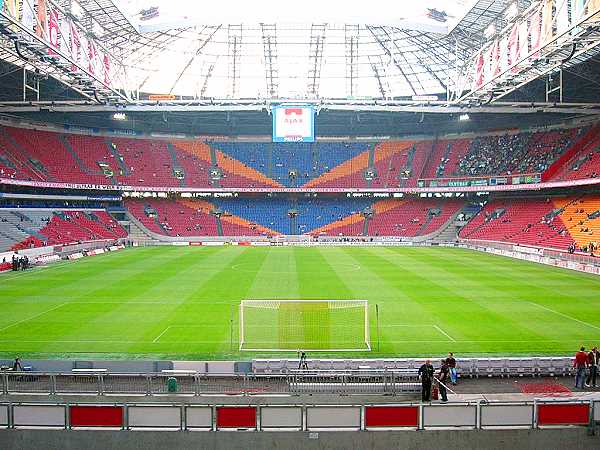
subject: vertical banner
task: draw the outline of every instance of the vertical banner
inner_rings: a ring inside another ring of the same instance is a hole
[[[508,61],[509,60],[508,53],[509,46],[508,41],[508,36],[504,36],[499,43],[499,69],[502,73],[507,70],[509,66]]]
[[[531,40],[531,51],[539,50],[541,43],[541,30],[542,18],[541,20],[542,10],[537,10],[532,14],[530,18],[529,33]]]
[[[478,88],[483,85],[484,69],[484,60],[483,51],[478,51],[480,52],[476,55],[474,67],[475,67],[474,84],[474,89]]]
[[[93,75],[97,74],[96,73],[96,66],[97,52],[95,42],[91,39],[87,39],[88,51],[88,71]]]
[[[555,10],[556,28],[557,34],[560,34],[564,32],[568,29],[570,24],[569,17],[569,0],[556,0],[556,12]]]
[[[19,19],[19,13],[17,4],[17,0],[5,0],[5,11],[7,15],[18,21]],[[17,33],[19,30],[17,26],[11,24],[9,27],[11,31]]]
[[[572,0],[572,13],[571,17],[573,22],[577,22],[578,21],[585,16],[585,8],[586,0]]]
[[[80,55],[79,64],[82,68],[89,70],[89,54],[88,41],[87,37],[84,33],[80,33],[79,38],[81,47],[81,51]]]
[[[110,76],[111,66],[110,59],[108,54],[104,54],[103,62],[104,74],[104,82],[107,86],[111,86],[111,74]]]
[[[545,44],[552,39],[553,35],[553,0],[546,0],[542,8],[542,25],[541,40],[540,44],[541,46]]]
[[[51,47],[58,50],[59,42],[58,44],[59,34],[59,21],[58,11],[50,6],[49,10],[48,29],[48,41]],[[48,53],[52,55],[56,55],[56,52],[49,48]]]
[[[513,66],[518,60],[518,26],[516,23],[512,28],[509,35],[508,42],[508,60],[509,66]],[[519,69],[515,68],[511,68],[512,72],[515,72]]]
[[[77,28],[73,22],[69,19],[70,37],[70,52],[74,61],[78,64],[80,64],[81,58],[81,49],[82,47],[79,32]],[[74,72],[76,72],[79,70],[77,66],[73,64],[70,69]]]
[[[587,3],[587,8],[584,14],[586,16],[594,13],[600,11],[600,0],[588,0]],[[592,18],[585,22],[586,23],[596,23],[600,22],[600,13],[596,14],[592,17]]]
[[[23,26],[29,31],[32,32],[34,31],[35,19],[34,0],[23,0],[22,7],[22,17],[21,21]],[[31,37],[27,34],[23,32],[23,39],[30,41]]]
[[[63,53],[69,56],[74,57],[71,53],[70,29],[70,25],[69,20],[65,17],[61,17],[59,23],[59,47]]]
[[[492,77],[492,65],[493,49],[493,45],[491,45],[491,46],[484,50],[484,83],[487,83]]]
[[[18,13],[17,0],[5,0],[5,10],[8,15],[13,18],[18,20]]]
[[[500,74],[500,48],[499,41],[497,38],[491,46],[491,60],[490,73],[490,77],[494,77]]]
[[[587,3],[587,8],[586,15],[590,14],[596,11],[600,10],[600,0],[589,0]],[[597,18],[596,16],[596,20],[599,20],[598,16]]]
[[[37,23],[36,34],[43,39],[47,41],[47,5],[46,0],[38,0]]]
[[[518,26],[518,45],[519,49],[518,54],[518,60],[522,60],[522,59],[526,58],[529,53],[529,44],[528,39],[529,29],[527,19],[524,19]]]
[[[96,51],[94,61],[94,65],[98,78],[102,79],[103,81],[104,77],[104,54],[102,50],[96,45],[95,44]]]

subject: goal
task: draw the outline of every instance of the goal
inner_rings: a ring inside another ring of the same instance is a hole
[[[240,307],[240,351],[293,351],[297,350],[314,351],[371,351],[367,300],[242,300]]]

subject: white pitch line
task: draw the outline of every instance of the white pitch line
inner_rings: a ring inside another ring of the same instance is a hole
[[[0,332],[1,332],[7,329],[20,324],[26,322],[30,321],[41,316],[68,304],[68,302],[66,302],[59,305],[49,309],[34,316],[26,319],[23,319],[12,324],[6,326],[2,328],[0,328]]]
[[[168,326],[165,330],[156,337],[152,342],[155,343],[173,326]]]
[[[542,305],[532,302],[526,302],[528,303],[548,311],[571,320],[577,322],[595,329],[600,330],[600,327],[578,319],[557,311],[551,309]]]
[[[433,325],[434,328],[451,340],[451,341],[455,342],[457,341],[453,338],[438,326],[437,325]]]

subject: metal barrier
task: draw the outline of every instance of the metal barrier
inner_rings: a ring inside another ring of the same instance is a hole
[[[293,394],[307,393],[312,394],[325,393],[348,394],[353,393],[376,394],[395,394],[419,392],[420,388],[417,377],[416,371],[384,371],[367,372],[363,371],[314,371],[301,373],[277,374],[211,374],[187,373],[183,374],[165,373],[143,374],[79,373],[3,372],[0,377],[3,393],[89,394],[104,395],[119,394],[142,395],[178,394],[196,395],[207,394],[240,394],[249,395],[266,393]]]
[[[529,429],[553,427],[588,427],[593,434],[600,418],[600,404],[599,400],[563,399],[542,400],[510,402],[461,402],[444,404],[430,403],[413,403],[388,404],[368,403],[327,405],[317,404],[250,404],[240,405],[173,403],[164,402],[124,403],[56,403],[46,402],[0,403],[0,428],[31,428],[54,429],[106,428],[127,430],[150,428],[154,430],[182,430],[201,429],[215,431],[225,429],[267,431],[282,430],[320,431],[345,429],[377,431],[402,428],[420,430],[451,428],[456,429],[487,429],[500,428]]]

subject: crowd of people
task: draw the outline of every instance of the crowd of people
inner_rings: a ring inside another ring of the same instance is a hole
[[[571,129],[544,134],[525,133],[488,136],[481,136],[473,140],[467,153],[459,162],[456,171],[456,175],[470,176],[493,175],[508,175],[522,173],[543,172],[570,146],[574,138]]]
[[[22,271],[27,269],[30,268],[30,261],[27,255],[22,256],[16,253],[14,253],[12,257],[12,270],[15,271]],[[5,257],[2,262],[5,263]]]

